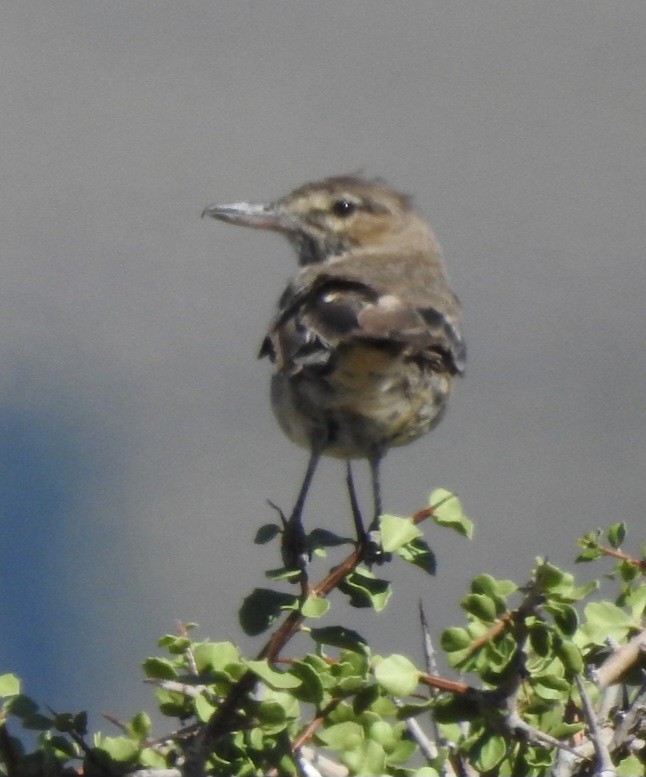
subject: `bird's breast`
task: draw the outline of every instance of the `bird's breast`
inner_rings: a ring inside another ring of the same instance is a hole
[[[326,454],[342,458],[371,457],[375,452],[412,441],[429,431],[439,419],[449,394],[451,376],[445,371],[438,370],[429,362],[408,356],[404,350],[396,350],[367,342],[358,342],[337,347],[330,370],[304,368],[296,372],[278,369],[272,382],[272,406],[283,431],[293,441],[305,447],[319,444]]]

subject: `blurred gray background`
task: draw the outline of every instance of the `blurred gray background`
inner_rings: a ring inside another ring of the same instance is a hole
[[[443,244],[450,275],[464,307],[470,362],[446,418],[433,435],[389,455],[383,468],[386,509],[404,516],[424,505],[432,487],[455,490],[477,526],[473,544],[429,525],[426,533],[440,560],[436,580],[397,565],[395,598],[377,621],[338,604],[328,621],[354,625],[374,640],[377,650],[420,655],[416,603],[423,599],[435,634],[460,619],[457,605],[471,577],[483,571],[524,581],[537,553],[570,567],[582,532],[620,520],[630,521],[635,551],[644,539],[645,466],[646,122],[646,5],[640,2],[385,2],[366,0],[322,2],[65,2],[24,0],[4,5],[0,30],[0,254],[2,266],[0,317],[0,630],[0,670],[21,673],[29,694],[57,709],[107,710],[124,717],[152,704],[152,690],[140,684],[139,663],[178,619],[199,621],[201,636],[240,640],[236,606],[277,562],[276,547],[251,544],[257,526],[275,517],[264,501],[269,498],[290,509],[307,457],[283,438],[268,408],[268,364],[254,357],[276,300],[295,263],[287,245],[278,237],[199,220],[208,202],[271,199],[310,179],[360,170],[413,195]],[[345,526],[349,520],[339,463],[324,464],[305,515],[309,525]],[[262,640],[241,639],[247,651],[255,652]]]

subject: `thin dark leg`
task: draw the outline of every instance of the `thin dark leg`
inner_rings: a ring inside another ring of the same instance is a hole
[[[382,454],[377,454],[370,458],[369,462],[371,475],[373,495],[373,500],[374,508],[373,519],[370,525],[370,531],[374,531],[378,529],[379,518],[383,512],[382,505],[380,478],[380,465],[382,458]]]
[[[321,454],[319,450],[312,450],[305,475],[295,504],[289,519],[289,523],[300,523],[305,502],[311,484],[318,464],[320,460]]]
[[[377,453],[369,458],[369,463],[371,475],[374,509],[373,517],[367,532],[363,531],[364,550],[363,559],[369,566],[375,563],[380,564],[389,559],[389,554],[385,554],[381,546],[379,530],[379,519],[382,513],[382,506],[380,480],[380,464],[382,457],[382,453]]]
[[[302,522],[302,514],[307,495],[313,479],[321,454],[319,450],[312,450],[304,478],[295,504],[291,514],[284,527],[282,550],[284,563],[288,567],[301,569],[304,574],[309,558],[309,552],[306,536]]]
[[[358,541],[363,542],[366,537],[366,533],[358,502],[350,460],[348,461],[346,471],[346,480],[356,535]]]

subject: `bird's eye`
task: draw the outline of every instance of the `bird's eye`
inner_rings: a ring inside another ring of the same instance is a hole
[[[351,215],[356,211],[357,205],[353,202],[346,199],[342,199],[334,202],[331,209],[333,214],[341,218],[345,218]]]

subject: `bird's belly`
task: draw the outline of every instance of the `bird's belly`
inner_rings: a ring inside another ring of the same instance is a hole
[[[429,431],[440,418],[450,391],[450,375],[431,369],[429,364],[416,361],[375,346],[360,344],[337,352],[334,369],[324,374],[305,368],[295,373],[277,372],[272,381],[272,406],[283,431],[293,442],[308,448],[318,444],[326,454],[346,459],[369,457],[390,447],[409,443]]]

